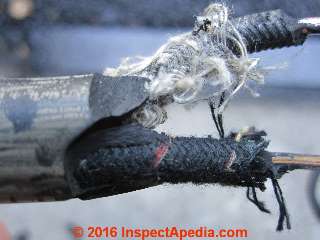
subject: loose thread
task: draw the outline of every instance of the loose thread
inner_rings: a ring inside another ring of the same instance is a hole
[[[268,210],[265,206],[264,202],[258,200],[255,187],[254,186],[251,186],[247,187],[247,193],[246,195],[248,200],[254,204],[256,206],[257,206],[260,211],[270,214],[271,213],[270,210]],[[252,190],[252,198],[250,195],[251,192],[250,189]]]
[[[286,225],[287,229],[291,229],[290,217],[289,216],[286,206],[282,191],[280,186],[273,174],[271,178],[271,179],[277,201],[279,205],[279,216],[277,228],[277,231],[282,231],[283,229],[284,221],[286,221]]]

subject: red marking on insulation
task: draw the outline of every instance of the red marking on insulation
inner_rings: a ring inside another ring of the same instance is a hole
[[[169,147],[168,145],[164,144],[160,144],[160,146],[158,146],[155,152],[155,160],[153,162],[153,166],[154,168],[158,167],[162,159],[164,158],[168,151]]]

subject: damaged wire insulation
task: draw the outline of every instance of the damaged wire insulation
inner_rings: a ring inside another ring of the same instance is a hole
[[[278,10],[259,13],[238,18],[233,18],[230,10],[225,4],[215,3],[208,6],[201,16],[196,17],[193,31],[172,37],[151,57],[126,58],[117,69],[107,68],[104,75],[117,76],[136,75],[146,77],[151,80],[145,87],[149,94],[151,102],[161,108],[165,105],[174,102],[185,104],[191,103],[201,100],[208,100],[220,116],[233,96],[242,88],[247,88],[254,96],[258,96],[257,92],[253,90],[250,83],[263,84],[266,73],[271,70],[259,66],[260,59],[249,56],[250,53],[268,49],[299,45],[305,41],[309,29],[306,25],[298,24],[297,20]],[[138,122],[146,127],[153,128],[162,122],[165,117],[164,111],[158,111],[157,118],[145,119],[147,114],[142,118],[135,118]],[[226,95],[221,103],[222,94]],[[139,109],[145,112],[149,109]],[[224,135],[220,132],[220,136]]]
[[[131,124],[97,132],[73,144],[67,153],[67,157],[72,162],[73,170],[69,173],[78,185],[75,191],[75,196],[85,200],[101,196],[112,195],[131,191],[165,183],[177,184],[190,182],[196,184],[218,183],[222,185],[237,186],[247,186],[247,198],[263,212],[271,213],[257,197],[256,188],[264,192],[266,179],[271,179],[277,201],[279,205],[279,217],[277,230],[283,230],[284,220],[289,230],[290,226],[289,216],[281,189],[276,179],[284,173],[272,162],[272,154],[265,150],[268,144],[260,132],[246,136],[237,141],[233,135],[222,139],[186,137],[171,137],[161,134],[137,124]],[[94,140],[95,145],[90,144]]]
[[[156,132],[135,124],[128,125],[101,131],[74,144],[68,154],[68,159],[79,159],[79,164],[75,172],[82,186],[87,187],[98,183],[108,185],[111,181],[113,186],[122,186],[121,181],[132,182],[136,184],[137,180],[159,183],[180,183],[191,182],[196,184],[211,183],[220,183],[224,185],[243,186],[254,186],[265,190],[264,183],[269,176],[273,166],[270,158],[258,157],[263,155],[268,142],[262,138],[252,140],[244,138],[238,142],[231,138],[217,139],[212,138],[178,137],[173,138]],[[88,144],[95,139],[96,145]]]
[[[89,199],[114,195],[166,183],[192,183],[197,184],[218,183],[223,185],[247,187],[247,198],[263,212],[270,212],[258,198],[256,189],[265,190],[265,181],[271,179],[279,209],[279,217],[277,229],[291,228],[289,217],[282,191],[277,180],[288,171],[300,168],[312,168],[320,166],[320,156],[274,153],[266,152],[268,142],[261,133],[243,133],[226,137],[223,128],[222,113],[234,95],[242,88],[251,89],[250,82],[263,83],[266,71],[259,66],[259,59],[252,58],[248,55],[253,52],[287,46],[292,46],[303,43],[308,33],[320,32],[320,26],[316,24],[310,25],[310,21],[296,21],[280,11],[273,11],[232,19],[229,8],[222,4],[211,4],[201,16],[196,17],[193,31],[172,38],[158,50],[154,56],[134,61],[128,59],[116,69],[106,69],[107,76],[91,75],[34,79],[1,80],[2,118],[2,163],[15,171],[6,171],[5,167],[0,174],[2,182],[7,183],[0,190],[0,202],[63,200],[74,198]],[[193,103],[199,100],[208,100],[221,138],[172,137],[150,130],[166,120],[165,105],[174,102],[185,104]]]
[[[164,97],[168,97],[178,103],[188,103],[211,98],[215,98],[220,99],[221,94],[224,92],[228,93],[222,104],[218,107],[218,111],[222,112],[231,97],[250,79],[260,83],[263,83],[263,72],[257,67],[258,59],[249,58],[246,46],[240,34],[233,24],[229,17],[230,13],[229,9],[223,4],[211,4],[204,12],[203,16],[196,18],[195,28],[203,29],[206,31],[194,31],[190,33],[186,33],[172,38],[158,50],[154,56],[147,58],[139,58],[135,63],[133,59],[127,59],[116,69],[107,69],[105,74],[110,76],[133,75],[143,76],[148,78],[152,81],[145,86],[152,100],[158,100]],[[235,51],[227,44],[231,42],[237,50]],[[203,21],[207,24],[205,28],[203,28]],[[157,120],[154,125],[158,124]]]

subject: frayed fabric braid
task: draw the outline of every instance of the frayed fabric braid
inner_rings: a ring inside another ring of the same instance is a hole
[[[277,226],[276,230],[281,232],[284,228],[284,222],[286,225],[286,227],[289,231],[291,228],[290,217],[287,209],[281,188],[277,180],[272,173],[270,176],[272,183],[277,202],[278,202],[279,208],[279,217]],[[270,214],[271,212],[265,206],[264,202],[259,201],[257,197],[256,188],[253,186],[248,186],[247,189],[246,195],[247,199],[251,202],[261,211]]]
[[[243,87],[249,88],[248,82],[264,83],[264,71],[258,67],[259,59],[249,57],[247,49],[241,35],[235,27],[230,17],[230,10],[226,5],[214,3],[208,6],[205,10],[202,16],[196,17],[194,31],[186,33],[170,38],[153,56],[134,60],[127,59],[116,69],[106,69],[105,74],[112,76],[119,76],[134,75],[146,77],[151,80],[145,87],[150,96],[150,101],[156,101],[164,97],[170,98],[172,102],[183,104],[188,104],[203,100],[215,99],[220,100],[223,92],[225,95],[223,102],[217,107],[217,111],[220,115],[224,110],[234,95]],[[144,119],[135,119],[146,127],[151,121]],[[161,121],[152,121],[156,124]]]
[[[274,191],[277,201],[279,205],[279,216],[277,228],[277,231],[282,231],[284,227],[284,221],[286,224],[287,229],[291,229],[291,226],[289,214],[287,210],[284,197],[280,186],[277,180],[273,175],[271,179],[272,180],[272,184],[274,189]]]
[[[185,137],[172,137],[152,131],[137,124],[129,124],[118,127],[102,130],[76,143],[67,154],[67,158],[73,161],[73,169],[70,173],[78,186],[72,191],[75,196],[85,199],[122,193],[166,183],[176,184],[181,183],[208,184],[218,183],[222,185],[248,187],[247,194],[249,201],[253,203],[263,212],[270,213],[263,203],[258,200],[256,189],[265,190],[265,183],[268,179],[272,180],[276,198],[278,202],[280,215],[278,222],[277,230],[282,231],[284,222],[289,230],[291,228],[289,216],[281,189],[276,179],[276,169],[268,152],[266,150],[268,143],[263,136],[263,132],[243,136],[238,142],[233,135],[227,138],[217,139],[209,137],[205,138]],[[98,192],[91,191],[101,185]],[[92,145],[92,141],[98,144]]]
[[[264,202],[259,201],[257,197],[256,188],[253,186],[249,186],[251,187],[247,187],[247,194],[246,192],[247,199],[255,205],[256,205],[259,210],[266,213],[270,214],[271,213],[270,210],[268,210],[265,206]]]

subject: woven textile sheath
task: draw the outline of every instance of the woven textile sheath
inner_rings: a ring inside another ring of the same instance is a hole
[[[156,150],[146,160],[151,160],[162,152],[166,153],[161,158],[160,168],[171,172],[171,178],[162,173],[159,181],[154,181],[131,188],[111,191],[113,187],[98,186],[103,184],[100,177],[106,177],[107,170],[103,162],[94,161],[89,164],[83,162],[83,156],[95,158],[93,151],[81,152],[79,146],[84,143],[93,147],[99,152],[100,143],[93,140],[89,144],[86,140],[91,138],[91,133],[117,126],[136,109],[148,101],[148,95],[144,87],[147,79],[136,77],[108,77],[97,74],[88,75],[46,78],[0,79],[0,202],[42,201],[49,200],[62,200],[76,197],[80,197],[85,199],[110,195],[162,183],[161,179],[169,182],[192,181],[191,176],[196,178],[197,174],[191,174],[189,180],[184,174],[178,175],[181,179],[175,179],[173,173],[172,166],[181,167],[187,167],[184,156],[199,156],[190,150],[180,151],[175,155],[171,155],[173,150],[182,147],[189,142],[199,143],[199,149],[210,149],[201,146],[208,144],[214,147],[213,139],[177,139],[163,138],[151,132],[139,130],[161,144],[171,139],[173,144]],[[320,33],[320,26],[315,19],[296,20],[279,11],[271,11],[247,16],[233,20],[235,26],[241,34],[249,52],[253,52],[273,48],[302,44],[309,33]],[[250,185],[251,170],[263,170],[262,178],[255,181],[251,184],[262,183],[265,179],[266,169],[270,170],[267,163],[263,164],[255,159],[256,155],[266,147],[264,140],[255,141],[247,140],[253,144],[235,145],[233,149],[224,144],[226,154],[223,162],[223,168],[213,168],[219,172],[229,168],[232,182],[238,177],[237,184]],[[213,158],[215,151],[208,151],[207,160],[218,160],[222,156]],[[177,165],[161,165],[169,162],[167,158],[179,160]],[[125,152],[125,158],[135,156],[136,152]],[[237,153],[238,148],[243,148],[243,154],[233,155],[232,149]],[[123,138],[124,146],[132,147],[132,143]],[[213,174],[208,182],[220,181]],[[246,168],[236,166],[238,162],[245,163]],[[75,156],[71,160],[65,156],[68,149],[68,156]],[[131,171],[129,178],[123,178],[131,181],[133,176]],[[236,46],[229,45],[232,50],[237,51]],[[111,149],[102,148],[106,153]],[[114,142],[104,142],[113,146]],[[140,146],[147,146],[140,142]],[[94,171],[100,174],[94,175]],[[202,180],[206,180],[204,174]],[[89,171],[84,174],[83,170]]]

